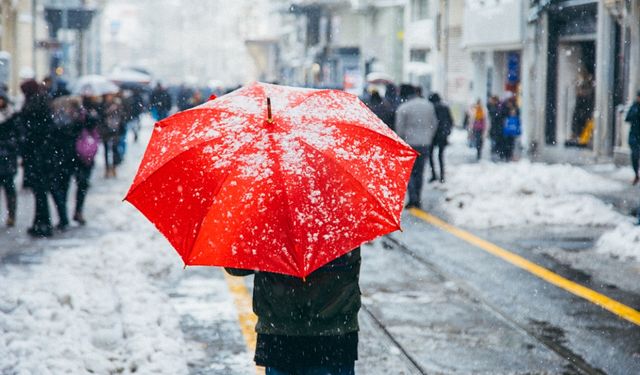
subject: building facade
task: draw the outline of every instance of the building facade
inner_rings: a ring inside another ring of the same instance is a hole
[[[588,163],[600,160],[609,160],[626,152],[626,136],[628,129],[623,120],[625,108],[635,96],[634,92],[639,83],[637,73],[630,67],[637,66],[639,54],[638,43],[638,0],[569,1],[532,1],[529,11],[528,27],[530,59],[525,63],[529,68],[532,83],[525,94],[527,99],[535,110],[527,112],[526,120],[531,138],[531,152],[543,160]]]

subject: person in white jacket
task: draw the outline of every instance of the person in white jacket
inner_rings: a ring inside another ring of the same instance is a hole
[[[421,192],[423,184],[423,178],[424,168],[429,148],[433,141],[437,128],[438,122],[434,105],[427,100],[417,95],[415,88],[410,91],[409,100],[401,105],[397,110],[395,122],[395,128],[398,135],[413,148],[419,153],[412,170],[408,187],[409,197],[409,201],[406,207],[421,207]]]

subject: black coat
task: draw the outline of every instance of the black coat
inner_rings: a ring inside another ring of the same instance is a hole
[[[495,141],[499,141],[503,136],[503,131],[504,123],[507,117],[505,111],[504,106],[499,104],[488,104],[487,106],[491,127],[489,131],[489,135],[491,139]]]
[[[267,272],[256,272],[254,277],[253,310],[259,318],[255,329],[258,334],[295,336],[328,336],[358,331],[358,312],[361,306],[359,283],[359,276],[361,259],[359,247],[327,264],[312,273],[304,280],[291,276]],[[227,272],[236,276],[253,275],[253,271],[227,268]]]
[[[635,102],[631,107],[627,115],[625,120],[630,123],[631,127],[630,126],[629,142],[630,146],[635,147],[640,146],[640,102]]]
[[[385,100],[375,103],[370,103],[369,106],[372,112],[378,116],[387,126],[393,130],[395,125],[395,112],[391,104]]]
[[[12,176],[16,174],[17,170],[18,144],[18,136],[16,124],[17,124],[17,116],[12,116],[4,122],[0,124],[0,176]]]
[[[453,119],[450,110],[448,106],[442,102],[438,102],[434,104],[435,108],[436,116],[438,120],[438,126],[436,132],[434,136],[433,145],[438,145],[436,146],[442,147],[446,146],[448,137],[451,133],[453,125]]]
[[[166,89],[157,88],[153,90],[150,98],[151,106],[155,108],[160,111],[164,111],[167,112],[171,110],[172,100],[170,95]]]
[[[19,115],[21,137],[20,152],[23,158],[24,176],[24,186],[32,188],[36,190],[49,190],[52,186],[53,177],[55,176],[54,163],[54,149],[51,137],[53,123],[52,118],[52,114],[47,95],[37,94],[27,99]]]

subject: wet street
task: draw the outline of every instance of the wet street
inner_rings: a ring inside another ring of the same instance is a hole
[[[360,315],[360,358],[355,367],[360,374],[640,374],[640,329],[637,320],[640,297],[637,281],[640,270],[638,263],[596,254],[591,251],[602,228],[531,226],[524,228],[471,229],[467,232],[458,232],[456,227],[440,227],[428,221],[427,211],[447,221],[447,214],[439,207],[444,190],[426,185],[424,211],[404,211],[403,230],[363,246],[361,285],[363,305]],[[182,269],[181,262],[159,233],[126,203],[121,203],[144,146],[138,143],[131,148],[130,161],[122,167],[117,180],[104,180],[100,166],[95,171],[86,216],[93,218],[86,227],[73,227],[49,240],[30,240],[24,232],[31,218],[30,195],[21,194],[18,227],[0,233],[0,279],[10,288],[21,283],[23,289],[3,292],[0,301],[0,313],[7,318],[26,316],[41,320],[41,344],[56,342],[60,324],[54,310],[63,305],[72,321],[65,323],[71,340],[87,340],[87,345],[99,354],[119,344],[126,348],[119,356],[108,355],[84,367],[98,373],[152,369],[158,362],[139,348],[154,347],[154,355],[177,366],[176,373],[187,371],[192,374],[253,374],[252,354],[254,317],[250,312],[251,279],[226,278],[220,269],[196,267]],[[558,286],[533,274],[530,269],[519,267],[473,242],[476,235],[491,245],[528,260],[569,283]],[[55,301],[46,308],[34,307],[28,295],[15,295],[26,290],[55,294]],[[105,322],[90,320],[77,326],[84,316],[77,310],[114,311]],[[571,281],[587,288],[596,295],[590,301],[571,292]],[[453,150],[451,169],[468,162],[465,151]],[[613,302],[633,309],[624,319],[624,309],[617,305],[606,310],[596,304]],[[15,355],[18,335],[0,347]],[[14,324],[25,324],[23,319],[10,320],[0,324],[10,335]],[[13,367],[0,368],[2,375],[18,373]],[[37,364],[23,363],[24,368],[33,370]],[[105,305],[105,296],[115,301]],[[78,284],[89,283],[79,292]],[[46,275],[53,272],[50,285]],[[129,259],[126,264],[118,263],[120,259]]]

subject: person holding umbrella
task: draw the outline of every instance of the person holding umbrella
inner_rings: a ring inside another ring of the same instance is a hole
[[[303,280],[297,277],[267,272],[259,272],[227,268],[227,272],[235,276],[246,276],[254,273],[253,309],[259,319],[256,326],[257,338],[255,361],[257,365],[266,367],[266,375],[309,374],[354,374],[354,364],[357,359],[358,335],[359,326],[357,316],[361,306],[359,283],[360,263],[360,249],[357,248],[313,272]]]
[[[267,374],[353,374],[357,351],[358,333],[360,245],[399,228],[407,182],[417,154],[354,95],[334,90],[313,90],[255,83],[190,110],[178,113],[157,124],[136,177],[125,199],[139,209],[168,239],[181,256],[185,265],[220,265],[236,276],[254,274],[253,307],[258,316],[255,362],[266,367]]]

